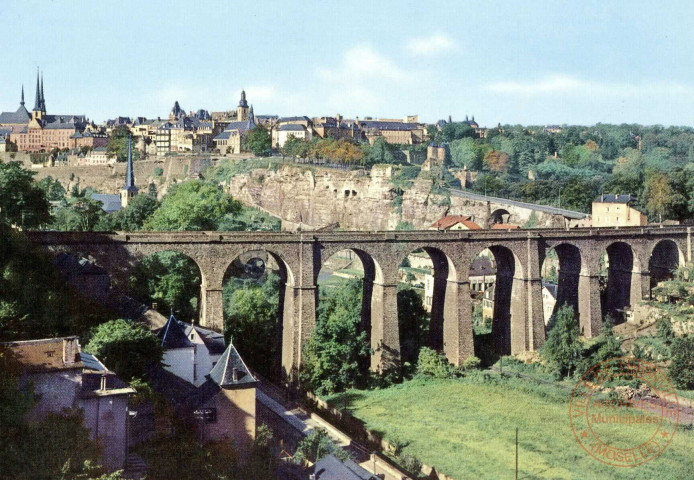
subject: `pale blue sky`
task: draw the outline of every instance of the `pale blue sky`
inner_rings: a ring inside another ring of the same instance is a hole
[[[374,116],[399,117],[412,113],[429,122],[452,115],[454,120],[473,114],[480,125],[495,126],[497,122],[530,124],[624,122],[694,125],[694,2],[596,1],[489,1],[475,2],[349,1],[293,2],[115,1],[13,2],[4,0],[2,11],[2,66],[0,70],[0,110],[15,110],[23,82],[29,108],[33,106],[36,65],[45,72],[45,93],[48,113],[86,114],[98,122],[119,115],[166,116],[176,99],[188,110],[203,108],[212,111],[234,108],[243,87],[257,114]]]

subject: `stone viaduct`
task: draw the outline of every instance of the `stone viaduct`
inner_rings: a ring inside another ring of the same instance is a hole
[[[110,272],[112,288],[127,289],[129,272],[142,258],[160,251],[179,251],[195,261],[201,271],[200,324],[218,330],[223,329],[222,286],[229,265],[239,256],[255,250],[264,250],[279,264],[282,286],[280,294],[282,367],[285,377],[294,378],[301,365],[302,348],[315,326],[318,297],[317,280],[322,264],[340,250],[351,249],[361,258],[365,271],[362,316],[363,326],[370,335],[373,352],[370,367],[375,370],[385,370],[399,365],[400,343],[397,310],[397,282],[399,265],[413,250],[422,249],[431,256],[434,266],[434,298],[431,316],[431,346],[444,352],[454,365],[474,354],[471,299],[468,278],[470,267],[476,256],[486,248],[493,253],[498,267],[492,333],[498,353],[513,354],[539,349],[545,339],[541,287],[541,267],[548,252],[554,248],[559,260],[558,306],[565,303],[575,307],[583,334],[591,338],[599,333],[604,313],[623,308],[649,296],[653,283],[667,276],[676,268],[692,261],[692,227],[657,227],[454,231],[312,232],[288,233],[206,232],[86,233],[54,232],[28,232],[30,241],[54,254],[65,252],[88,258]],[[608,261],[601,262],[606,252]]]

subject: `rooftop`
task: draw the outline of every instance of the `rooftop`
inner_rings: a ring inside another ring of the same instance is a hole
[[[12,350],[16,355],[18,360],[26,371],[36,373],[75,369],[80,369],[84,366],[80,359],[80,349],[78,337],[73,336],[69,337],[62,337],[43,339],[1,343],[0,346],[6,347]]]
[[[593,202],[604,203],[617,203],[626,204],[636,202],[637,198],[629,194],[602,194],[595,198]]]
[[[459,223],[465,225],[468,229],[473,230],[479,230],[482,228],[470,219],[472,218],[468,216],[456,215],[448,215],[431,224],[431,228],[437,228],[441,230],[447,230],[451,228],[455,225]]]

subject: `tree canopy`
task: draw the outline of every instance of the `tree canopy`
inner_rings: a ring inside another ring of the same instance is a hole
[[[35,172],[24,169],[20,162],[12,162],[4,163],[0,162],[0,223],[5,223],[27,228],[39,227],[50,220],[49,205],[46,194],[42,188],[34,182]]]

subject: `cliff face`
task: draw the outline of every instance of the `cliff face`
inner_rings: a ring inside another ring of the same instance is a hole
[[[246,204],[258,207],[282,219],[286,229],[293,229],[299,225],[316,228],[336,223],[343,229],[362,230],[379,230],[394,229],[400,221],[411,222],[417,228],[425,228],[447,213],[449,208],[446,197],[431,194],[431,180],[416,179],[414,185],[403,193],[401,202],[397,200],[398,194],[391,182],[392,167],[373,168],[369,174],[362,171],[345,171],[326,169],[303,169],[299,167],[285,166],[276,171],[262,169],[232,177],[228,186],[229,193]]]

